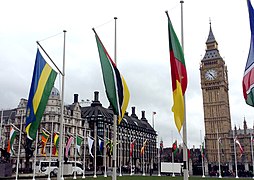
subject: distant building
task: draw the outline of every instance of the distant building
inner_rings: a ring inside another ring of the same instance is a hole
[[[67,137],[70,133],[75,136],[77,127],[78,136],[85,137],[85,130],[87,137],[90,136],[95,139],[94,144],[97,144],[96,152],[97,156],[97,167],[103,168],[103,154],[99,151],[98,138],[104,139],[106,139],[104,143],[106,144],[108,140],[112,140],[113,136],[113,112],[110,107],[105,109],[99,101],[99,93],[95,92],[94,100],[90,103],[83,107],[80,105],[85,101],[79,102],[78,99],[78,94],[74,94],[74,101],[72,104],[64,106],[64,147],[67,141]],[[145,111],[142,111],[142,117],[139,119],[135,111],[135,107],[132,107],[132,114],[129,116],[127,112],[117,129],[118,135],[117,166],[130,166],[130,143],[135,139],[135,143],[132,160],[132,164],[140,168],[142,167],[142,163],[141,159],[140,150],[143,145],[143,142],[147,139],[147,145],[145,149],[145,165],[147,166],[151,163],[157,162],[157,156],[156,142],[157,134],[148,122],[145,116]],[[37,149],[37,160],[49,159],[50,153],[50,145],[51,139],[49,138],[46,148],[46,157],[40,154],[41,143],[40,145],[42,128],[44,128],[51,133],[53,128],[53,132],[59,132],[60,125],[61,101],[59,91],[55,88],[53,88],[44,113],[38,133],[39,133]],[[23,132],[21,144],[21,153],[20,157],[21,169],[25,168],[25,150],[24,148],[26,136],[25,131],[25,121],[27,101],[26,99],[21,99],[17,108],[3,111],[2,134],[1,136],[0,147],[6,148],[9,137],[10,126],[13,125],[20,129],[20,125],[22,120],[22,132]],[[15,168],[18,148],[19,137],[19,133],[18,133],[14,143],[15,154],[11,156],[11,161],[13,164],[13,168]],[[88,151],[87,142],[86,143],[86,158],[85,163],[87,168],[94,167],[94,159],[89,155]],[[74,142],[70,150],[69,160],[74,160]],[[112,157],[107,154],[107,167],[112,167]],[[83,161],[84,152],[83,145],[81,155],[77,157],[77,160]],[[30,160],[30,169],[32,169],[32,163],[33,157]],[[52,159],[56,159],[59,157],[52,156]],[[95,153],[93,146],[92,153]],[[2,113],[0,112],[0,118]],[[97,138],[94,138],[97,134]],[[35,140],[34,142],[34,148],[35,146]]]

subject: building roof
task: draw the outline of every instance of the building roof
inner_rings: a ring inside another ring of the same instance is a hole
[[[210,28],[208,37],[206,43],[207,47],[206,52],[204,56],[202,61],[217,59],[221,59],[221,57],[219,51],[217,47],[218,44],[214,36],[211,25],[211,21],[210,24]]]
[[[99,99],[99,92],[95,92],[94,95],[94,99],[91,105],[92,106],[82,107],[81,108],[81,117],[92,121],[97,119],[101,117],[102,121],[106,121],[111,124],[113,124],[113,111],[111,107],[107,108],[104,108],[100,102]],[[142,111],[142,118],[140,119],[138,119],[138,117],[135,113],[135,107],[132,107],[132,113],[129,117],[128,112],[126,112],[120,124],[120,126],[127,127],[127,128],[136,129],[142,131],[149,131],[147,132],[152,133],[156,134],[156,133],[149,123],[145,117],[145,111]]]

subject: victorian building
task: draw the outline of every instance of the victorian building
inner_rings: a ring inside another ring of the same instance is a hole
[[[72,104],[68,105],[64,105],[64,117],[63,146],[65,147],[69,135],[76,137],[76,132],[81,137],[90,137],[94,139],[94,142],[92,152],[96,157],[96,167],[102,169],[105,164],[108,168],[112,167],[112,158],[110,154],[106,154],[106,161],[104,161],[105,154],[101,152],[98,143],[99,139],[104,142],[104,147],[106,150],[106,144],[113,140],[113,113],[112,109],[103,107],[99,100],[99,92],[94,92],[94,100],[82,108],[81,103],[78,99],[78,94],[74,94],[74,100]],[[144,157],[144,163],[146,167],[157,160],[156,156],[157,152],[156,147],[156,142],[157,134],[148,122],[145,116],[145,111],[141,111],[142,115],[140,119],[138,117],[135,111],[135,107],[132,107],[132,112],[130,115],[126,112],[125,116],[117,128],[117,166],[128,166],[131,164],[139,168],[143,167],[143,164],[141,160],[140,150],[145,140],[147,141]],[[1,140],[0,145],[2,149],[7,148],[7,143],[9,139],[10,129],[11,126],[15,127],[18,132],[13,147],[15,154],[11,155],[10,160],[13,164],[13,168],[16,167],[16,163],[19,140],[19,133],[18,129],[22,129],[20,164],[19,168],[24,169],[25,167],[25,150],[24,148],[26,136],[25,129],[27,99],[21,99],[17,108],[0,112],[0,117],[2,117]],[[37,161],[50,159],[50,145],[53,139],[51,135],[48,140],[46,148],[46,156],[41,154],[41,135],[43,127],[51,134],[59,132],[61,117],[61,101],[59,91],[53,87],[38,131],[38,143],[36,146],[34,141],[33,147],[37,147]],[[95,163],[95,159],[90,155],[87,141],[85,141],[85,146],[86,154],[85,163],[87,170],[94,167]],[[84,152],[84,141],[81,147],[81,154],[77,156],[77,160],[83,162]],[[73,143],[70,150],[69,160],[74,160],[75,143]],[[130,143],[135,141],[132,158],[130,156]],[[33,157],[30,160],[30,169],[32,169],[32,165]],[[51,155],[53,160],[59,157]]]

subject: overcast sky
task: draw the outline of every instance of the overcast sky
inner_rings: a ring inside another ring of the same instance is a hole
[[[21,98],[28,98],[37,48],[36,41],[40,41],[41,44],[58,66],[62,70],[63,50],[63,30],[67,30],[66,37],[66,64],[65,95],[64,100],[65,104],[72,104],[74,92],[79,94],[79,100],[85,99],[93,100],[93,91],[100,91],[99,97],[104,107],[109,107],[105,92],[97,47],[92,27],[94,27],[112,58],[114,58],[114,17],[117,17],[117,61],[118,69],[125,78],[131,94],[129,106],[127,111],[131,113],[131,107],[135,106],[137,115],[141,118],[141,111],[145,110],[147,119],[152,123],[152,112],[155,111],[155,128],[164,142],[164,146],[171,146],[174,139],[182,140],[175,127],[172,110],[172,93],[168,39],[167,18],[165,12],[167,10],[179,39],[181,38],[181,9],[180,0],[135,0],[121,1],[117,0],[69,1],[26,1],[2,1],[0,8],[0,17],[1,21],[0,38],[0,109],[16,108]],[[250,41],[250,33],[247,3],[243,0],[226,1],[216,0],[185,0],[183,5],[184,51],[189,83],[186,92],[187,133],[189,147],[200,145],[201,138],[200,133],[204,136],[204,120],[199,66],[204,55],[206,47],[205,43],[209,32],[209,19],[211,19],[212,30],[219,46],[220,54],[225,61],[228,68],[230,105],[232,126],[243,127],[243,120],[245,116],[249,128],[253,127],[254,114],[252,107],[246,105],[242,93],[242,78],[248,54]],[[59,89],[59,78],[54,85]]]

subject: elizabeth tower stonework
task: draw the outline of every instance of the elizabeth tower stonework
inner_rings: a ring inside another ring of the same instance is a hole
[[[229,102],[228,87],[228,78],[227,67],[222,57],[220,56],[218,48],[218,44],[214,37],[210,22],[210,29],[207,41],[206,42],[206,53],[201,61],[200,68],[201,86],[203,98],[204,119],[205,129],[205,140],[206,156],[209,166],[217,166],[220,158],[221,164],[231,161],[230,153],[231,151],[229,135],[231,128],[231,122]]]

